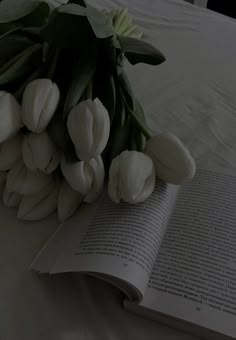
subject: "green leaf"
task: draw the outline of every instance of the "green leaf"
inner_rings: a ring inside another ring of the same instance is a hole
[[[23,27],[22,22],[21,24],[18,20],[17,22],[7,23],[0,23],[0,35],[6,34],[10,31],[22,29]]]
[[[164,56],[161,52],[151,45],[150,44],[139,39],[131,38],[132,37],[119,36],[118,39],[120,43],[120,45],[125,55],[129,61],[132,65],[139,63],[144,63],[152,65],[158,65],[162,63],[166,60]]]
[[[0,68],[2,68],[6,62],[7,62],[18,54],[23,51],[27,48],[33,45],[32,41],[20,34],[13,33],[10,35],[8,35],[3,38],[0,38],[0,52],[1,50],[0,59]]]
[[[122,126],[116,127],[117,128],[112,131],[112,140],[110,152],[110,160],[111,160],[117,156],[128,147],[129,140],[130,136],[130,120],[126,120]]]
[[[3,34],[9,31],[26,27],[40,27],[46,24],[47,21],[49,16],[50,10],[50,8],[48,4],[44,2],[40,2],[36,7],[34,6],[32,11],[21,17],[16,20],[3,22],[5,21],[3,19],[1,23],[0,24],[0,34]]]
[[[132,126],[130,139],[129,150],[135,150],[140,152],[144,152],[145,150],[146,142],[146,138],[140,130],[138,126],[133,124]]]
[[[95,97],[98,97],[105,107],[109,114],[111,124],[112,122],[116,112],[116,86],[114,78],[112,74],[107,72],[102,68],[98,66],[98,72],[96,72],[94,82],[94,91]]]
[[[149,139],[151,135],[150,132],[149,128],[146,123],[144,111],[143,111],[142,107],[138,101],[136,100],[135,110],[133,111],[129,111],[130,116],[132,117],[142,133],[143,133],[144,136]]]
[[[0,40],[1,40],[11,35],[12,34],[17,32],[21,30],[21,28],[15,27],[17,28],[13,28],[5,32],[0,35]]]
[[[64,13],[74,15],[82,16],[86,16],[86,8],[82,6],[78,5],[74,3],[69,3],[71,4],[64,5],[59,7],[57,10],[60,13]]]
[[[122,69],[124,68],[118,68],[118,78],[121,94],[122,95],[125,106],[128,111],[134,111],[135,109],[135,98],[133,93],[132,88],[124,70]]]
[[[91,26],[96,37],[100,39],[108,38],[113,36],[113,28],[111,20],[106,14],[89,5],[87,5],[86,9],[88,21],[90,22]]]
[[[80,16],[66,13],[56,10],[54,14],[49,22],[41,31],[41,36],[47,43],[51,44],[56,47],[61,48],[78,48],[82,51],[88,47],[94,39],[94,35],[90,25],[86,16],[81,14]]]
[[[70,85],[66,98],[64,106],[63,115],[64,119],[68,115],[72,108],[78,103],[93,77],[96,70],[96,52],[92,49],[88,55],[76,61],[72,71],[72,77]]]
[[[113,121],[114,121],[114,125],[118,125],[121,126],[123,125],[125,121],[127,116],[126,114],[125,105],[123,99],[123,95],[122,97],[120,89],[117,83],[115,83],[116,87],[116,102],[115,115]]]
[[[4,66],[0,68],[0,86],[8,83],[19,78],[32,69],[39,66],[41,58],[41,50],[42,48],[40,44],[34,44],[34,45],[28,48],[24,51],[20,53],[9,61]]]

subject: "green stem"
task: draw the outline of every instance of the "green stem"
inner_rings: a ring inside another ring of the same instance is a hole
[[[60,50],[61,49],[57,48],[51,64],[49,68],[47,76],[48,76],[48,78],[52,80],[54,75],[57,64],[60,51]]]
[[[85,95],[87,99],[89,99],[93,100],[93,81],[91,80],[88,85],[86,89],[86,95]]]
[[[152,136],[148,130],[139,120],[133,112],[129,111],[129,113],[132,117],[135,122],[138,126],[141,131],[147,139],[150,139]]]
[[[1,35],[0,36],[0,40],[5,38],[7,36],[11,34],[22,30],[22,27],[16,27],[18,28],[14,28],[6,32]]]

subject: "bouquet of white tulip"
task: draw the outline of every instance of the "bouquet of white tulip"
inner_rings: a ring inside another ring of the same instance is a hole
[[[169,183],[180,184],[186,179],[191,179],[195,172],[195,163],[189,152],[177,137],[167,133],[151,137],[142,108],[134,96],[122,64],[126,57],[132,65],[141,62],[153,65],[161,64],[165,59],[161,52],[140,39],[142,34],[129,15],[127,9],[107,11],[99,11],[80,0],[75,0],[53,9],[45,2],[34,2],[34,7],[25,11],[21,7],[21,14],[7,21],[0,18],[0,46],[3,53],[0,57],[0,187],[4,204],[8,207],[16,207],[18,218],[26,220],[40,220],[57,210],[59,219],[63,221],[73,215],[83,202],[90,203],[96,201],[103,191],[106,176],[108,180],[108,194],[115,203],[122,201],[133,204],[146,200],[152,193],[156,184],[156,177]]]

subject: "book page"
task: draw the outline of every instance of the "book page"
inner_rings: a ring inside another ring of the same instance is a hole
[[[176,206],[157,258],[142,305],[165,314],[182,319],[236,338],[236,177],[208,172],[200,171],[194,180],[183,187],[177,200]]]
[[[126,281],[132,286],[137,288],[142,294],[146,288],[153,266],[177,196],[178,187],[173,185],[169,185],[159,182],[154,192],[149,199],[140,204],[134,205],[125,203],[115,204],[105,195],[98,205],[95,212],[85,227],[80,226],[79,213],[76,219],[72,219],[72,222],[67,222],[60,232],[65,238],[66,228],[68,229],[67,239],[62,251],[58,256],[49,270],[50,273],[56,273],[73,271],[92,272],[98,275],[102,274],[111,276]],[[40,258],[38,258],[36,264],[32,267],[42,271]],[[60,243],[60,235],[56,234],[57,244]],[[72,229],[71,238],[68,235]],[[48,254],[55,253],[48,251]],[[76,227],[78,231],[76,236]]]

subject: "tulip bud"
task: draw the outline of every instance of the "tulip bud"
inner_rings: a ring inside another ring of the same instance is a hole
[[[34,132],[39,133],[45,130],[48,124],[52,118],[57,108],[59,101],[60,95],[58,86],[49,79],[36,79],[29,83],[26,88],[23,94],[22,107],[22,118],[23,122],[28,129]]]
[[[25,136],[22,145],[22,154],[23,160],[27,168],[32,171],[39,169],[44,172],[48,174],[52,173],[56,169],[59,164],[59,152],[56,147],[53,143],[49,136],[47,132],[43,132],[39,134],[31,133]]]
[[[22,136],[21,134],[17,134],[16,136],[9,139],[4,142],[0,145],[0,171],[9,170],[17,161],[21,159],[21,150]]]
[[[23,220],[34,221],[40,220],[45,218],[51,214],[55,211],[57,207],[58,193],[59,187],[57,182],[52,181],[50,185],[46,187],[39,192],[33,195],[25,196],[21,199],[18,210],[17,215],[18,218]]]
[[[21,115],[21,109],[19,104],[15,98],[14,96],[9,93],[2,91],[0,91],[0,123],[1,121],[0,128],[0,143],[6,140],[10,137],[17,133],[22,126]]]
[[[15,192],[22,195],[32,195],[40,191],[44,188],[49,185],[52,180],[52,177],[43,173],[39,171],[33,172],[27,169],[22,161],[20,161],[14,165],[8,173],[7,178],[7,190],[10,192]]]
[[[3,202],[6,207],[17,207],[19,204],[21,199],[21,195],[18,194],[13,192],[9,192],[7,189],[7,186],[6,185],[3,194]]]
[[[63,156],[61,162],[61,166],[62,172],[69,185],[76,191],[77,191],[86,197],[83,200],[89,203],[96,200],[100,194],[103,188],[105,173],[103,162],[101,156],[96,157],[87,162],[81,161],[74,163],[68,163]]]
[[[67,124],[69,134],[74,145],[76,150],[76,153],[79,159],[86,161],[96,157],[96,156],[100,155],[105,148],[109,137],[110,129],[110,122],[109,115],[106,109],[97,97],[94,101],[88,100],[81,102],[77,106],[73,108],[68,117]]]
[[[172,183],[177,185],[181,184],[184,180],[193,178],[195,174],[196,168],[195,162],[189,151],[177,137],[169,133],[164,133],[157,136],[151,138],[147,141],[146,148],[146,152],[152,159],[156,169],[156,175],[165,182]]]
[[[138,203],[143,201],[147,199],[152,193],[154,189],[155,185],[155,169],[152,160],[146,155],[140,152],[134,151],[123,151],[120,155],[113,159],[110,167],[109,174],[108,192],[111,199],[116,203],[118,203],[122,200],[129,203]]]
[[[59,221],[64,221],[73,215],[80,205],[83,199],[83,195],[76,191],[71,188],[67,182],[63,179],[61,183],[58,199],[58,204],[57,202]]]

